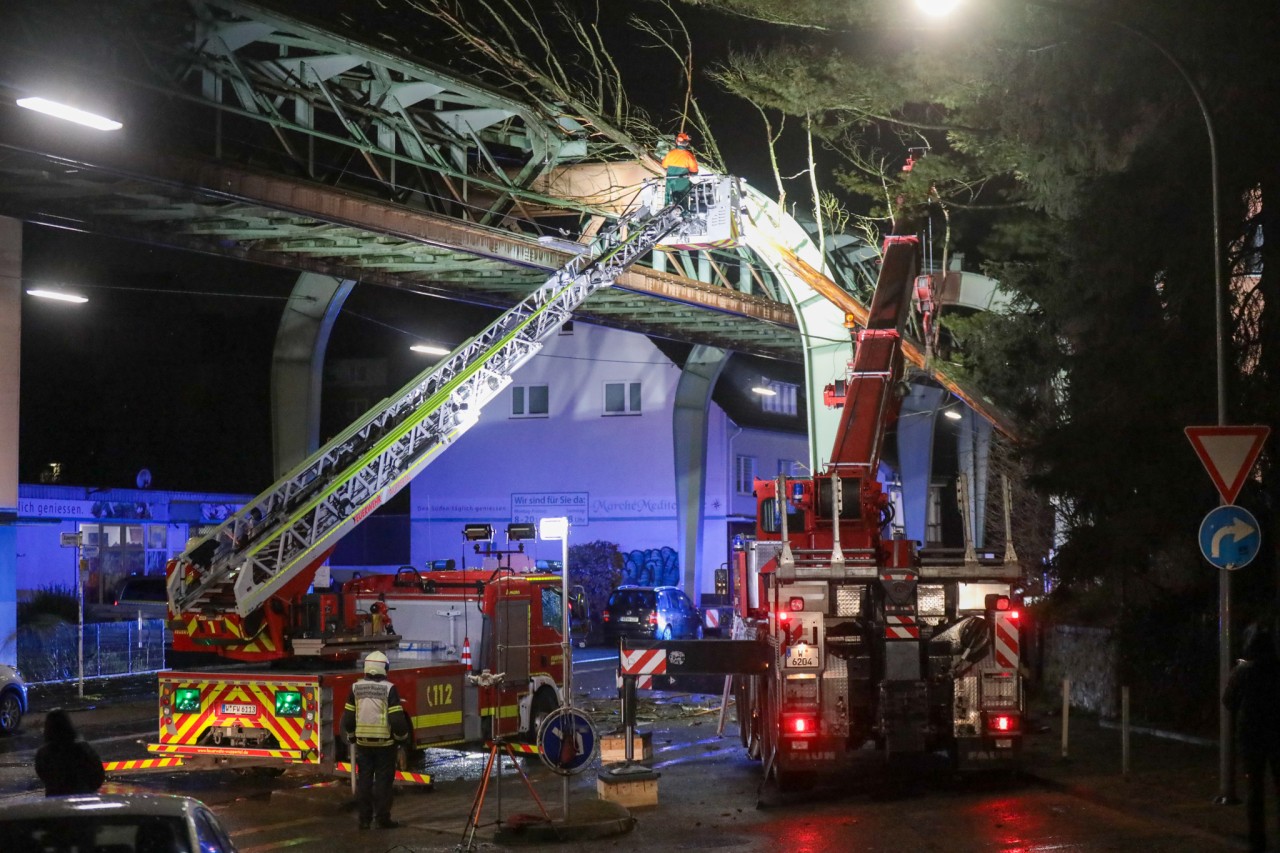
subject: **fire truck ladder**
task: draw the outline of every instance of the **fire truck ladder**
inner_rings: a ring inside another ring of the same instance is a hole
[[[206,536],[188,545],[168,579],[168,595],[174,613],[236,613],[246,618],[307,569],[314,569],[340,538],[409,483],[413,477],[478,420],[479,411],[511,382],[513,373],[539,351],[544,340],[558,331],[582,302],[599,289],[609,286],[632,264],[671,232],[698,220],[698,207],[692,215],[673,204],[646,220],[631,220],[629,230],[617,225],[601,233],[588,252],[574,258],[535,291],[484,330],[374,408]]]

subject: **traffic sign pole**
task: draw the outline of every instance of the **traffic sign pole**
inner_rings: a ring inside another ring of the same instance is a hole
[[[1267,426],[1227,426],[1224,388],[1219,374],[1218,426],[1187,427],[1185,432],[1219,492],[1223,507],[1233,504],[1270,431]],[[1219,696],[1225,691],[1231,668],[1231,571],[1219,570]],[[1225,708],[1219,705],[1220,787],[1216,804],[1232,804],[1239,802],[1235,790],[1234,748],[1230,718]],[[1219,368],[1221,372],[1223,360],[1219,358]]]

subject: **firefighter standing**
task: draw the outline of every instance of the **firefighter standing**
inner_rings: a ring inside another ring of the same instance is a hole
[[[1221,701],[1235,716],[1236,736],[1243,763],[1247,786],[1246,801],[1249,847],[1252,852],[1266,850],[1264,805],[1268,771],[1280,789],[1280,718],[1280,662],[1272,634],[1261,625],[1253,624],[1246,630],[1242,660],[1231,673]]]
[[[365,677],[354,684],[343,711],[342,729],[354,743],[359,829],[369,829],[375,818],[379,828],[393,828],[399,825],[390,818],[393,784],[398,747],[408,743],[410,727],[395,686],[386,679],[388,660],[384,653],[376,650],[367,656],[364,663]]]
[[[675,137],[676,146],[667,153],[661,164],[666,174],[666,204],[682,203],[693,185],[689,176],[698,174],[698,164],[695,156],[690,149],[690,138],[686,133],[680,132]]]

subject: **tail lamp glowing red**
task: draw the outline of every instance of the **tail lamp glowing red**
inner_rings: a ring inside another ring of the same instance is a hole
[[[655,626],[658,624],[658,616],[657,611],[651,611],[648,617],[648,621],[650,625]]]
[[[611,621],[611,615],[609,610],[606,609],[602,611],[602,622],[607,623]]]
[[[783,727],[785,733],[793,735],[812,735],[817,734],[818,725],[816,717],[805,715],[789,715],[784,718]]]
[[[986,727],[988,732],[995,734],[1011,734],[1020,731],[1020,718],[1017,714],[1005,712],[987,712],[986,717]]]

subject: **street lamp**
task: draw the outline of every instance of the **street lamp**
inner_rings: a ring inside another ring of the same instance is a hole
[[[26,97],[15,100],[18,106],[100,131],[112,131],[122,129],[122,123],[113,119],[71,106],[64,103],[41,97]]]
[[[1023,0],[1025,5],[1069,13],[1100,22],[1134,35],[1159,52],[1176,70],[1191,91],[1201,112],[1208,138],[1210,159],[1212,234],[1212,253],[1214,269],[1214,309],[1217,417],[1219,427],[1227,424],[1225,332],[1225,299],[1221,257],[1219,179],[1216,133],[1203,93],[1180,60],[1163,44],[1145,30],[1092,8],[1084,8],[1051,0]],[[1219,693],[1224,689],[1230,673],[1230,612],[1231,608],[1230,575],[1229,571],[1219,571],[1220,604],[1219,609]],[[1234,777],[1230,719],[1225,710],[1219,707],[1220,778],[1219,803],[1235,802]],[[959,5],[960,0],[914,0],[925,14],[935,17],[945,16]]]

